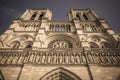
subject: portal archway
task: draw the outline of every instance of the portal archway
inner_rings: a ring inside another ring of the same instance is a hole
[[[71,72],[61,67],[59,68],[57,68],[49,72],[39,79],[42,80],[81,80],[78,76]]]

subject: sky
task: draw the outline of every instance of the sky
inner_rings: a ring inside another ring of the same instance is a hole
[[[14,19],[15,19],[19,16],[20,16],[24,13],[26,9],[34,8],[38,8],[51,9],[53,14],[52,18],[53,22],[55,20],[61,21],[64,20],[64,21],[68,19],[67,14],[67,12],[71,9],[83,9],[90,8],[94,10],[97,15],[101,18],[103,18],[107,21],[110,26],[116,33],[120,35],[120,7],[119,9],[120,4],[120,0],[0,0],[0,34],[1,34],[7,30],[10,26],[10,25]]]

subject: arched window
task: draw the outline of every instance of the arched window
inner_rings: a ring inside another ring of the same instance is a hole
[[[57,23],[55,26],[55,31],[59,31],[59,25]]]
[[[76,15],[77,19],[81,20],[80,15],[78,14]]]
[[[50,25],[49,28],[50,31],[52,31],[52,25]]]
[[[61,31],[65,31],[65,25],[63,23],[61,26]]]
[[[87,20],[88,20],[88,19],[87,15],[83,14],[84,19]]]
[[[33,14],[31,18],[30,19],[30,20],[34,20],[36,16],[36,12],[35,14]]]
[[[38,19],[38,20],[42,20],[42,19],[44,15],[43,12],[42,15],[41,13]]]
[[[68,25],[67,23],[66,28],[67,30],[65,31],[70,32],[71,30],[69,23]]]
[[[56,69],[55,69],[49,72],[39,79],[42,80],[81,80],[78,76],[71,72],[61,67]]]

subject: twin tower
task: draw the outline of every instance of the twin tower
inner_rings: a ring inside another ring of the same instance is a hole
[[[47,9],[27,9],[24,14],[20,17],[14,20],[10,26],[0,37],[0,80],[104,80],[119,80],[120,78],[120,36],[115,33],[109,26],[107,22],[105,20],[98,17],[93,10],[89,9],[73,9],[69,10],[68,15],[68,20],[64,21],[53,21],[51,20],[52,16],[52,14],[51,10]]]

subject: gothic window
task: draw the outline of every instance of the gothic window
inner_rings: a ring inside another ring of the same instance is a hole
[[[42,19],[44,15],[43,13],[39,16],[38,20],[42,20]]]
[[[73,45],[71,43],[67,46],[69,46],[69,48],[73,48]]]
[[[76,15],[77,19],[81,20],[80,15],[78,14]]]
[[[36,16],[36,12],[35,14],[33,14],[31,18],[30,19],[30,20],[34,20]]]
[[[60,25],[58,24],[50,24],[49,30],[51,31],[64,32],[65,31],[70,32],[71,30],[71,28],[69,24],[65,25],[65,24]]]
[[[55,25],[51,24],[49,29],[51,30],[49,31],[53,31],[54,26]]]
[[[63,23],[61,26],[61,31],[65,31],[65,25]]]
[[[66,40],[62,40],[58,39],[59,40],[55,40],[49,43],[48,47],[51,48],[73,48],[72,42],[71,44],[70,42]]]
[[[78,76],[71,72],[61,67],[56,69],[55,69],[49,72],[39,79],[42,80],[81,80]]]
[[[57,25],[59,24],[55,25],[55,31],[59,31],[59,25]]]
[[[60,25],[59,27],[59,31],[62,31],[62,29]]]
[[[14,49],[19,48],[20,44],[20,42],[18,41],[12,41],[14,42],[10,43],[10,47]]]
[[[66,30],[67,32],[71,31],[70,26],[68,23],[66,26]]]
[[[87,20],[88,20],[88,19],[87,15],[83,14],[84,19]]]

